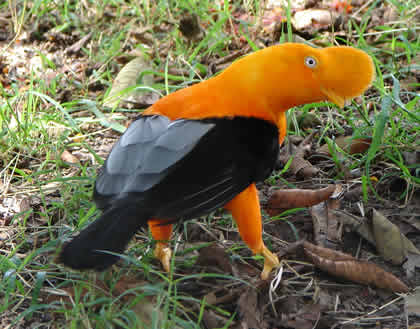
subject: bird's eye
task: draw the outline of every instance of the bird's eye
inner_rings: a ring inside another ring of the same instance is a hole
[[[315,68],[317,65],[317,61],[314,57],[310,56],[306,56],[308,57],[305,57],[305,65],[310,68]]]

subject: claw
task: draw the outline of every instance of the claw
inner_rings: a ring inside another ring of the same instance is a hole
[[[168,247],[166,243],[158,242],[154,251],[154,256],[159,259],[165,271],[168,272],[170,271],[170,262],[172,254],[170,247]]]
[[[263,280],[267,280],[273,268],[277,267],[281,264],[280,263],[277,256],[269,251],[267,247],[264,245],[261,253],[264,258],[264,266],[263,270],[261,274],[261,279]]]

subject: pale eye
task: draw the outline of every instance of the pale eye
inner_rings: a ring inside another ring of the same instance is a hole
[[[317,65],[317,61],[314,57],[310,56],[306,56],[308,57],[305,57],[305,65],[310,68],[315,68]]]

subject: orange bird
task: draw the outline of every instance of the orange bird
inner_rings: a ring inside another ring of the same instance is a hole
[[[331,47],[323,49],[315,49],[303,44],[285,43],[260,50],[238,60],[220,74],[205,81],[165,96],[146,110],[130,126],[114,146],[97,178],[94,191],[94,201],[103,212],[102,216],[64,246],[59,257],[64,264],[75,269],[91,269],[102,270],[110,266],[118,260],[116,253],[122,253],[135,233],[148,224],[154,239],[158,241],[155,251],[165,270],[169,271],[171,251],[167,244],[170,238],[174,222],[200,216],[222,207],[231,212],[243,240],[253,252],[264,256],[264,267],[260,277],[267,279],[272,269],[279,265],[278,257],[270,252],[262,240],[262,226],[259,200],[255,183],[266,179],[274,169],[279,147],[286,134],[286,110],[299,105],[328,100],[340,107],[348,100],[363,93],[374,79],[374,66],[371,58],[363,51],[349,47]]]

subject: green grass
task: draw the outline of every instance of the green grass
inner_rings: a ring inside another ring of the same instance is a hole
[[[235,310],[208,305],[202,297],[194,297],[178,290],[182,283],[212,277],[209,273],[182,276],[162,274],[152,255],[152,241],[147,234],[141,234],[142,243],[131,248],[122,267],[114,268],[113,273],[98,274],[74,272],[52,262],[63,239],[99,214],[90,198],[96,170],[102,162],[98,143],[105,135],[107,143],[121,132],[125,121],[133,112],[117,108],[110,110],[101,106],[116,74],[116,59],[135,49],[148,53],[153,59],[153,71],[164,79],[153,87],[164,95],[199,79],[194,72],[199,71],[203,77],[208,77],[207,66],[202,64],[205,58],[225,57],[236,37],[225,29],[234,18],[231,14],[243,4],[238,1],[229,6],[227,1],[219,6],[212,1],[86,1],[62,1],[0,2],[0,11],[9,10],[9,5],[17,7],[12,19],[14,31],[29,31],[35,26],[51,26],[57,34],[83,36],[92,31],[92,42],[82,49],[81,71],[88,65],[92,73],[81,81],[77,70],[78,57],[67,63],[70,73],[59,69],[45,47],[36,50],[41,62],[41,68],[28,73],[27,81],[14,81],[8,86],[0,85],[0,169],[3,193],[1,198],[31,201],[31,207],[21,207],[5,226],[8,237],[1,241],[0,270],[0,313],[7,314],[13,328],[49,313],[43,321],[53,328],[127,328],[142,327],[142,314],[148,319],[147,328],[203,328],[203,310],[210,309],[228,319],[226,329],[236,315]],[[420,169],[418,164],[407,163],[404,152],[420,152],[420,106],[419,83],[408,79],[419,66],[420,39],[417,26],[412,25],[416,1],[390,2],[396,5],[399,18],[395,24],[379,26],[373,31],[366,29],[370,11],[363,16],[361,23],[348,22],[346,34],[339,42],[364,49],[373,57],[377,68],[377,77],[372,88],[360,101],[341,110],[325,104],[300,107],[300,114],[314,113],[321,121],[320,142],[329,142],[334,154],[335,169],[328,173],[330,179],[340,180],[339,164],[350,169],[361,168],[366,203],[373,193],[380,200],[386,197],[378,195],[370,177],[377,175],[378,170],[386,169],[380,180],[400,176],[408,185],[399,196],[403,203],[420,184]],[[184,11],[197,14],[207,25],[205,38],[196,43],[187,42],[174,27],[166,31],[150,28],[155,43],[146,46],[132,39],[132,33],[141,26],[173,26]],[[335,146],[329,131],[343,134],[349,126],[355,137],[372,137],[372,143],[366,155],[349,155]],[[65,150],[82,151],[84,160],[75,164],[64,162],[60,156]],[[122,292],[113,293],[118,279],[135,276],[137,284]],[[289,111],[289,124],[296,135],[305,135],[306,131],[298,127],[297,111]],[[262,11],[259,1],[250,1],[246,11],[257,16]],[[186,70],[191,76],[181,77],[168,74],[168,66]],[[257,46],[244,24],[240,31],[253,48]],[[90,88],[96,83],[104,84],[106,90],[95,94]],[[192,252],[189,260],[177,261],[177,267],[191,267]],[[169,44],[167,58],[160,55],[159,46]],[[217,276],[230,284],[244,284],[237,279]],[[61,96],[68,89],[71,93],[70,102]],[[34,32],[46,44],[44,32]],[[16,46],[13,42],[8,49],[0,50],[1,55]],[[231,223],[225,219],[220,224],[228,228]],[[55,73],[47,80],[44,73],[49,71]],[[290,40],[291,34],[282,36],[282,40]],[[211,231],[210,221],[202,223]],[[234,244],[231,251],[242,245]],[[242,258],[239,251],[233,256]]]

